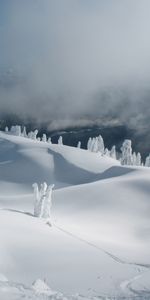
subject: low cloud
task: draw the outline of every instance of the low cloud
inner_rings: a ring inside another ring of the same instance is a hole
[[[1,113],[14,113],[25,118],[33,118],[40,122],[47,121],[53,128],[69,126],[73,124],[77,126],[85,124],[95,124],[116,122],[128,124],[133,127],[145,128],[149,126],[150,111],[149,107],[150,97],[150,68],[149,64],[150,42],[149,31],[150,21],[149,17],[150,5],[149,0],[128,0],[124,1],[88,0],[75,1],[71,0],[47,0],[43,1],[37,0],[13,0],[0,3],[0,10],[3,17],[0,26],[0,64],[1,68],[0,79],[0,107]]]

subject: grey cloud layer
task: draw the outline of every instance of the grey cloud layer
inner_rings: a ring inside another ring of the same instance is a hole
[[[0,85],[0,105],[1,111],[14,112],[28,116],[36,117],[40,120],[44,119],[59,120],[65,119],[67,124],[73,118],[93,119],[103,117],[115,119],[125,122],[130,122],[134,126],[143,126],[149,117],[150,51],[150,0],[111,0],[43,0],[16,0],[12,1],[6,0],[5,9],[5,17],[0,27],[0,64],[1,68]]]

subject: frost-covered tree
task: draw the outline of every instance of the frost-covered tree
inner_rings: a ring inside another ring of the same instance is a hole
[[[90,151],[93,152],[94,152],[96,147],[95,148],[96,139],[94,138],[92,138],[91,143]]]
[[[145,167],[150,167],[150,153],[146,158],[145,163]]]
[[[94,140],[93,144],[92,151],[93,152],[97,153],[99,150],[99,144],[98,137],[95,137]]]
[[[63,145],[63,139],[61,135],[58,140],[58,144],[61,145]]]
[[[87,146],[87,150],[91,151],[92,142],[92,138],[91,137],[88,139]]]
[[[103,155],[105,150],[104,141],[101,135],[99,135],[98,138],[98,152],[99,152]]]
[[[48,143],[52,144],[52,141],[50,136],[48,139]]]
[[[27,133],[29,134],[27,135],[29,139],[32,139],[33,135],[33,132],[31,131]]]
[[[34,200],[35,198],[34,207],[34,215],[35,217],[39,217],[40,213],[40,195],[38,185],[37,183],[34,183],[32,186],[34,190]]]
[[[46,194],[44,200],[43,210],[42,214],[42,218],[49,219],[50,219],[51,215],[52,198],[52,191],[54,187],[54,184],[50,185],[49,185],[46,191]]]
[[[89,138],[87,144],[87,149],[92,152],[96,152],[94,153],[100,152],[102,154],[104,154],[105,149],[104,144],[104,143],[103,139],[101,135],[100,135],[97,137]]]
[[[110,157],[110,150],[109,152],[108,148],[105,148],[104,155]]]
[[[37,131],[37,129],[33,131],[32,139],[35,140],[37,140],[38,129]]]
[[[136,158],[136,166],[141,166],[141,155],[138,151]]]
[[[26,138],[27,136],[26,127],[24,125],[23,130],[21,135]]]
[[[41,217],[42,219],[44,209],[44,205],[46,194],[47,187],[47,183],[45,182],[41,184],[41,187],[39,195],[40,193],[40,203],[39,201],[40,212],[39,217]]]
[[[135,166],[136,166],[137,161],[137,157],[135,151],[132,156],[132,165]]]
[[[41,187],[39,191],[38,184],[36,183],[33,184],[34,194],[35,203],[34,204],[34,216],[36,217],[45,218],[43,219],[48,219],[50,218],[52,202],[52,191],[54,187],[54,184],[50,185],[47,188],[47,183],[45,182],[41,184]]]
[[[131,140],[126,139],[123,143],[121,149],[122,153],[121,160],[121,164],[124,165],[132,165],[132,144]]]
[[[37,131],[37,129],[33,131],[30,131],[28,134],[28,138],[32,139],[33,140],[37,140],[38,129]]]
[[[21,126],[19,125],[14,125],[16,126],[11,126],[10,132],[14,135],[19,136],[21,136]]]
[[[8,132],[9,131],[7,125],[5,128],[5,132]]]
[[[81,148],[81,141],[79,141],[77,145],[77,148]]]
[[[46,134],[43,134],[42,139],[43,142],[47,142],[47,138]]]
[[[112,147],[110,151],[110,157],[114,159],[117,159],[116,152],[116,146],[115,145],[113,146]]]
[[[11,126],[10,131],[10,133],[15,134],[15,126]]]

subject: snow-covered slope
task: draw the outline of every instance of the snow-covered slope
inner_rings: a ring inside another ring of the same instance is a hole
[[[150,169],[141,167],[131,168],[123,167],[115,160],[84,150],[61,145],[53,145],[13,136],[0,132],[0,274],[0,299],[20,299],[26,294],[26,299],[37,297],[36,291],[30,287],[33,281],[39,278],[46,281],[51,288],[64,294],[69,299],[92,299],[95,295],[96,299],[111,297],[133,299],[135,295],[142,299],[150,296],[150,287],[148,282],[150,263],[150,256],[149,252],[150,242]],[[52,218],[52,228],[41,219],[33,217],[33,205],[34,201],[32,187],[33,182],[40,183],[44,181],[50,184],[55,182],[55,190],[53,195]],[[48,297],[63,299],[62,294],[54,293]],[[38,290],[38,299],[43,299]],[[71,294],[78,294],[75,298],[71,298]],[[1,280],[6,277],[9,281]]]

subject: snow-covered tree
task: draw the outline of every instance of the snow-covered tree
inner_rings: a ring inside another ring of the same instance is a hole
[[[105,148],[104,155],[110,157],[110,150],[109,152],[108,148]]]
[[[33,184],[34,194],[35,203],[34,204],[34,216],[37,217],[43,218],[45,219],[49,219],[50,217],[51,212],[52,198],[52,191],[54,187],[54,184],[50,185],[47,188],[47,183],[45,182],[41,184],[41,187],[39,191],[38,184],[36,183]]]
[[[46,134],[43,134],[42,139],[43,142],[47,142],[47,138]]]
[[[9,131],[7,125],[5,128],[5,132],[8,132]]]
[[[77,145],[77,148],[81,148],[81,141],[79,141]]]
[[[92,138],[91,137],[88,139],[87,146],[87,150],[91,151],[92,142]]]
[[[40,213],[40,195],[38,185],[37,183],[34,183],[32,186],[34,190],[34,200],[35,198],[34,207],[34,215],[35,217],[39,217]]]
[[[39,205],[40,209],[40,212],[39,217],[41,217],[42,219],[44,209],[44,205],[46,194],[47,187],[47,183],[45,182],[41,184],[41,188],[39,193],[40,197]]]
[[[141,166],[141,155],[138,151],[136,158],[136,166]]]
[[[132,165],[135,166],[136,166],[137,161],[137,157],[135,151],[132,156]]]
[[[28,131],[28,135],[27,135],[29,139],[32,139],[33,133],[31,130],[29,133]]]
[[[150,167],[150,153],[146,158],[145,162],[145,166],[148,167]]]
[[[121,160],[121,164],[124,165],[132,165],[132,144],[131,140],[126,139],[123,143],[122,147],[121,148],[122,153]]]
[[[113,146],[112,147],[110,151],[110,157],[114,159],[117,159],[116,154],[116,146],[115,145]]]
[[[23,130],[21,135],[26,138],[27,136],[26,127],[24,125]]]
[[[37,129],[33,131],[30,131],[28,134],[28,138],[35,140],[37,140],[38,129],[37,131]]]
[[[98,142],[98,137],[95,137],[94,140],[93,144],[92,151],[93,152],[97,153],[99,149],[99,143],[98,145],[99,140]]]
[[[42,214],[42,218],[49,219],[50,219],[51,215],[52,198],[52,191],[54,187],[54,184],[48,186],[44,200],[43,210]]]
[[[37,140],[38,129],[37,131],[37,129],[33,131],[32,139],[35,140]]]
[[[50,143],[51,145],[52,141],[50,136],[48,139],[48,143]]]
[[[99,152],[103,155],[105,150],[104,141],[101,135],[99,135],[98,138],[98,152]]]
[[[61,135],[58,140],[58,144],[61,145],[63,145],[63,139]]]
[[[10,131],[10,133],[14,134],[15,132],[15,126],[11,126]]]
[[[92,138],[91,143],[90,151],[93,152],[95,151],[96,145],[95,147],[96,139],[97,138]]]
[[[17,136],[21,136],[21,126],[17,125],[16,128],[16,134]]]
[[[104,144],[104,143],[103,139],[101,135],[100,135],[97,137],[89,138],[87,144],[87,149],[92,152],[96,152],[94,153],[100,152],[102,154],[104,154],[105,149]]]
[[[11,126],[10,132],[14,135],[19,136],[21,136],[21,126],[19,125],[14,125],[16,126]]]

